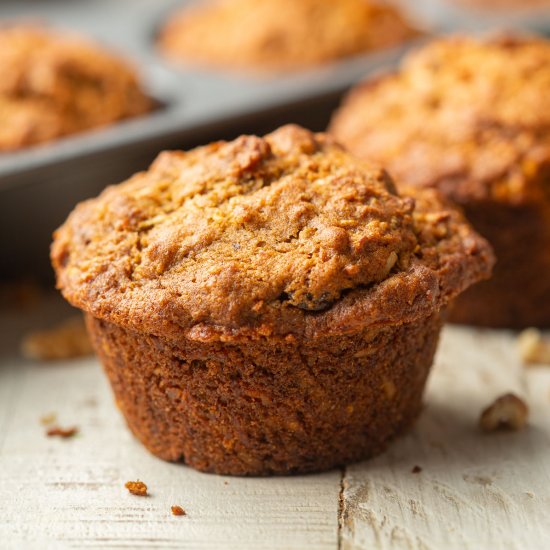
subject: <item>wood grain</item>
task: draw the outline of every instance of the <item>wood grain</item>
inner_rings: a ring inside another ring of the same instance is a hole
[[[412,433],[402,438],[384,455],[372,461],[347,468],[344,483],[344,504],[342,518],[342,548],[346,550],[368,548],[393,549],[458,549],[473,548],[541,549],[550,547],[550,469],[548,459],[550,455],[550,369],[525,368],[518,358],[513,334],[505,332],[478,331],[446,327],[427,393],[425,411]],[[530,426],[526,431],[515,433],[483,434],[476,428],[480,411],[497,396],[511,390],[526,399],[531,408]],[[415,464],[423,468],[420,473],[411,473]]]
[[[18,333],[30,324],[44,323],[44,315],[0,318],[0,327],[4,326],[0,372],[0,548],[149,548],[309,550],[502,548],[535,549],[550,548],[550,465],[550,368],[523,368],[516,354],[513,335],[509,333],[446,328],[427,394],[425,411],[412,433],[399,439],[384,455],[372,461],[320,475],[264,479],[230,478],[201,474],[183,466],[164,463],[148,454],[130,435],[114,405],[100,367],[94,358],[68,362],[39,363],[21,360],[15,354]],[[526,398],[532,410],[529,429],[514,434],[482,435],[476,427],[480,410],[499,394],[512,390]],[[55,411],[60,427],[79,426],[79,434],[72,439],[47,438],[39,417]],[[149,487],[150,497],[131,496],[124,487],[126,480],[143,479]],[[181,505],[189,515],[175,518],[171,513],[171,505]],[[412,474],[415,464],[423,470]]]

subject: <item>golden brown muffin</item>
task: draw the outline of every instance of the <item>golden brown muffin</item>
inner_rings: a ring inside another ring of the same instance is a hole
[[[466,216],[478,231],[490,241],[496,252],[497,262],[493,279],[474,287],[460,297],[451,313],[451,319],[458,322],[498,327],[550,326],[550,247],[550,42],[537,38],[506,38],[480,39],[456,37],[435,42],[407,58],[398,72],[366,82],[350,93],[331,123],[330,131],[357,155],[383,163],[399,182],[424,188],[436,188],[464,208]]]
[[[141,91],[134,71],[127,63],[93,44],[71,35],[67,35],[28,25],[17,25],[0,28],[0,137],[0,151],[8,151],[51,140],[141,114],[151,109],[151,101]]]
[[[160,50],[171,59],[223,68],[247,69],[261,72],[295,70],[373,50],[394,46],[403,42],[417,34],[394,7],[375,0],[340,0],[336,2],[321,0],[213,0],[185,8],[171,17],[161,32],[159,42]]]
[[[71,303],[85,311],[93,342],[112,383],[117,402],[134,434],[155,454],[167,460],[182,461],[200,470],[231,474],[263,474],[321,470],[378,453],[392,436],[410,424],[419,412],[423,388],[436,346],[442,308],[465,287],[489,274],[492,261],[490,248],[455,211],[442,204],[436,192],[427,190],[415,200],[398,195],[385,171],[354,159],[324,134],[314,134],[295,126],[286,126],[263,138],[245,135],[232,142],[219,142],[188,152],[163,152],[149,170],[103,192],[98,198],[80,204],[56,233],[51,253],[59,288]]]

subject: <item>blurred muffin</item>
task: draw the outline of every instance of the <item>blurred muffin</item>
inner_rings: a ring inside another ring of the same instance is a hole
[[[212,0],[188,7],[172,16],[162,30],[159,39],[159,45],[162,52],[170,58],[195,64],[203,64],[222,68],[245,69],[257,71],[276,71],[295,70],[370,51],[397,45],[414,36],[415,32],[394,7],[374,0],[340,0],[336,2],[320,0]]]
[[[489,274],[492,258],[488,244],[430,190],[418,194],[418,201],[398,195],[385,172],[353,158],[323,134],[314,134],[295,126],[286,126],[265,137],[243,136],[230,143],[219,142],[187,152],[163,152],[150,169],[78,206],[56,234],[51,253],[59,287],[68,301],[87,312],[87,323],[95,347],[111,381],[119,407],[133,432],[151,452],[167,460],[182,461],[202,471],[243,475],[322,470],[380,452],[392,436],[412,423],[420,409],[423,388],[437,343],[441,309],[464,288]]]
[[[550,42],[537,38],[498,38],[483,40],[456,37],[435,42],[407,58],[398,72],[364,83],[351,92],[332,120],[330,131],[357,155],[383,163],[400,183],[436,188],[464,208],[466,216],[478,231],[491,242],[498,258],[493,278],[474,287],[460,297],[451,313],[451,319],[457,322],[499,327],[550,326],[550,212]]]
[[[93,44],[71,35],[67,35],[28,25],[16,25],[0,28],[0,71],[2,75],[0,82],[0,151],[8,151],[51,140],[141,114],[151,109],[151,102],[140,89],[135,72],[125,62]]]
[[[469,7],[482,10],[526,10],[550,8],[550,0],[448,0],[458,4],[462,4]]]

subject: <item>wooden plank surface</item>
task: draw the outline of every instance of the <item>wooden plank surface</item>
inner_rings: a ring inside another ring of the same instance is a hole
[[[513,335],[505,332],[479,331],[446,327],[427,392],[425,411],[411,434],[402,438],[382,456],[372,461],[347,467],[344,483],[344,507],[342,521],[342,549],[347,550],[359,548],[402,549],[542,549],[550,547],[550,368],[525,368],[519,359]],[[516,433],[482,434],[477,426],[480,411],[496,397],[511,390],[526,399],[532,411],[529,429]],[[411,473],[415,464],[423,468],[420,473]]]
[[[16,352],[18,335],[28,326],[49,322],[42,312],[18,315],[0,314],[3,359],[0,368],[0,548],[84,548],[295,549],[372,549],[507,548],[536,549],[550,548],[550,368],[525,368],[518,359],[513,336],[509,333],[446,328],[427,394],[425,411],[412,433],[399,439],[383,456],[371,461],[321,475],[263,479],[232,478],[201,474],[182,466],[164,463],[148,454],[129,434],[113,403],[111,393],[95,358],[66,362],[40,363],[18,359]],[[496,396],[511,389],[526,398],[531,408],[530,428],[518,434],[482,435],[477,428],[478,413]],[[80,433],[69,441],[46,437],[38,418],[54,411],[61,426],[79,425]],[[139,477],[149,485],[151,497],[142,499],[128,494],[123,483]],[[184,517],[171,516],[170,506],[179,503],[189,514]],[[416,464],[423,469],[419,474],[410,472]]]

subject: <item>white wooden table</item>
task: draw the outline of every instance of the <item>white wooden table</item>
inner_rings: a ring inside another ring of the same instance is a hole
[[[13,311],[0,313],[2,363],[0,367],[0,549],[54,548],[129,548],[350,550],[355,549],[550,549],[550,367],[526,368],[521,365],[511,333],[446,328],[426,396],[426,408],[413,432],[397,441],[384,455],[370,461],[320,475],[259,479],[232,478],[198,473],[184,466],[165,463],[153,457],[132,438],[113,403],[108,385],[95,358],[49,364],[26,361],[17,357],[17,335],[31,326],[48,325],[50,315],[61,316],[57,307],[47,307],[48,314],[41,310],[17,314]],[[531,408],[530,425],[524,432],[484,435],[476,429],[479,413],[494,397],[511,390],[525,398]],[[47,438],[39,417],[54,411],[61,426],[78,425],[80,433],[72,439]],[[130,496],[123,483],[138,478],[149,484],[150,498]],[[189,515],[175,518],[169,507],[180,504]],[[416,464],[423,469],[419,474],[410,472]]]

